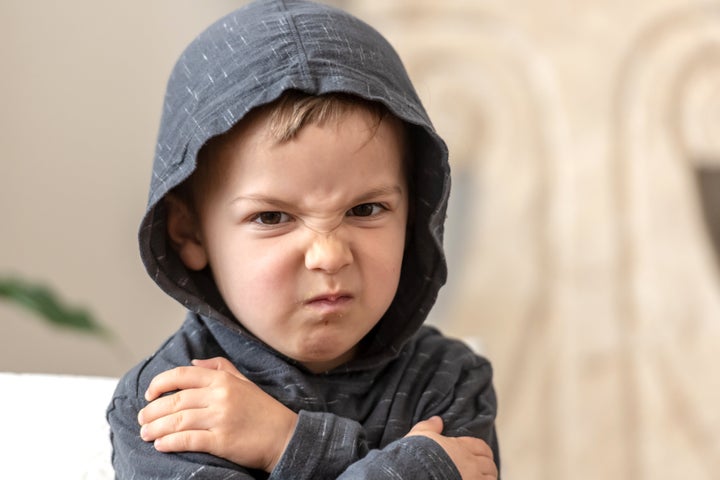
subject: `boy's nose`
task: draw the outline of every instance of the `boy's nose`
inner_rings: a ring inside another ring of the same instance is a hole
[[[331,274],[336,273],[353,261],[352,253],[348,244],[337,236],[335,232],[325,234],[316,234],[305,255],[305,266],[310,270],[319,270]]]

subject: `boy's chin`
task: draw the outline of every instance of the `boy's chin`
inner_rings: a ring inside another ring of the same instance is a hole
[[[316,354],[311,356],[305,356],[303,360],[299,359],[297,360],[306,368],[313,373],[323,373],[334,369],[352,360],[355,356],[357,348],[357,346],[343,353],[334,355],[329,352],[325,355]]]

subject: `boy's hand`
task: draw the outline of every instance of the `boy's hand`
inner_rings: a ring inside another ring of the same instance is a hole
[[[218,357],[206,360],[193,360],[193,366],[175,368],[157,375],[151,382],[145,396],[150,403],[139,412],[138,419],[141,426],[141,438],[146,441],[153,441],[156,449],[162,452],[177,452],[188,451],[209,453],[246,467],[271,471],[282,455],[294,431],[297,420],[296,414],[266,393],[244,376],[225,358]],[[160,396],[169,392],[175,392],[165,396]]]
[[[464,480],[475,479],[482,479],[489,480],[498,478],[498,471],[493,458],[493,452],[484,440],[472,437],[447,437],[442,435],[443,422],[440,417],[435,416],[427,420],[417,423],[406,436],[425,436],[437,442],[446,452],[454,463]]]

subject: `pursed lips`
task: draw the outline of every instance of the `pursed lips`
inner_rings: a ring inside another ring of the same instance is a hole
[[[306,306],[314,307],[327,308],[340,307],[351,301],[353,297],[349,292],[338,292],[336,293],[328,293],[314,296],[303,302]]]

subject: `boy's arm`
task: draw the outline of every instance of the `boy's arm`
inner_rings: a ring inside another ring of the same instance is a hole
[[[107,419],[111,427],[111,438],[113,449],[112,461],[117,480],[133,479],[140,480],[159,480],[165,478],[191,478],[199,480],[225,479],[230,480],[251,480],[257,478],[264,478],[264,473],[254,472],[224,459],[201,453],[168,454],[157,451],[152,444],[144,441],[140,438],[137,414],[141,407],[136,399],[125,397],[115,397],[108,410]]]
[[[444,396],[417,413],[418,418],[431,420],[419,423],[406,436],[391,443],[381,450],[368,450],[361,424],[329,413],[300,413],[295,434],[272,474],[271,479],[292,479],[335,478],[346,480],[366,480],[392,478],[394,474],[401,478],[446,480],[464,478],[499,478],[499,456],[494,424],[496,401],[492,381],[492,370],[488,362],[471,360],[472,367],[463,368],[453,386]],[[467,473],[474,468],[479,468],[484,476]],[[432,420],[433,416],[441,416],[442,422]]]
[[[269,478],[276,480],[296,480],[322,478],[342,480],[383,480],[389,478],[410,478],[418,480],[498,479],[498,474],[490,447],[482,440],[470,437],[454,438],[441,435],[443,424],[439,416],[420,422],[404,437],[391,443],[382,449],[368,450],[363,440],[362,427],[356,422],[332,414],[301,412],[298,426],[285,454],[272,472]]]
[[[482,438],[497,452],[494,430],[495,401],[489,364],[473,362],[465,367],[452,386],[444,383],[441,395],[414,413],[419,421],[438,415],[442,417],[446,426],[424,428],[413,436],[396,440],[381,450],[368,451],[362,426],[358,422],[332,414],[301,412],[293,421],[292,429],[261,427],[275,416],[271,411],[282,404],[270,398],[245,378],[225,359],[219,358],[195,363],[196,367],[181,367],[157,376],[148,389],[150,404],[141,415],[141,423],[150,422],[152,426],[143,430],[143,439],[153,441],[163,436],[174,437],[172,446],[162,443],[163,451],[195,451],[208,452],[244,465],[253,465],[271,472],[270,478],[299,480],[322,478],[363,479],[386,478],[391,471],[421,479],[458,479],[470,460],[470,469],[475,460],[473,454]],[[200,398],[214,398],[214,394],[204,393],[198,398],[192,393],[198,389],[214,389],[214,378],[236,390],[240,396],[233,401],[226,395],[220,396],[219,411],[234,412],[233,419],[244,418],[248,415],[237,415],[237,406],[254,417],[229,429],[228,423],[212,413],[216,408],[206,409],[196,401]],[[260,453],[279,450],[271,455],[275,460],[269,465],[253,453],[253,449]],[[480,454],[485,467],[492,455]],[[160,394],[174,392],[170,396],[158,399]],[[282,441],[273,441],[281,433]]]

